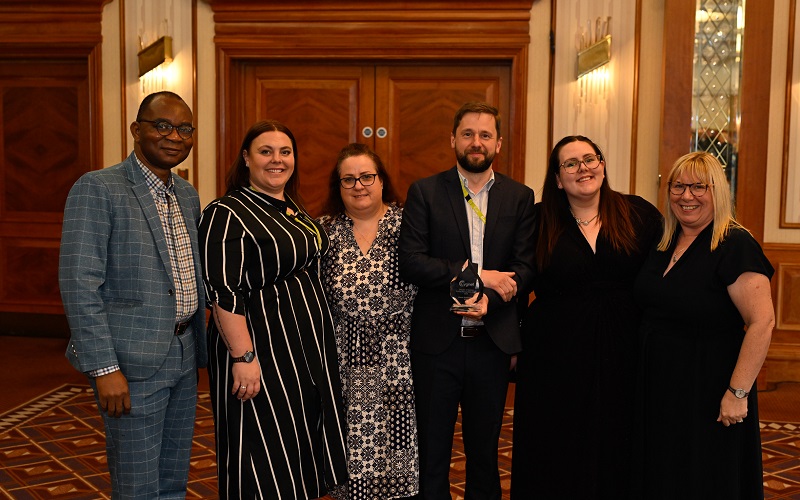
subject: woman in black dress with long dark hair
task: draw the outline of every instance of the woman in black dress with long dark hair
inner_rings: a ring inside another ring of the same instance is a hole
[[[632,284],[649,248],[656,243],[661,227],[661,215],[655,207],[640,197],[613,192],[606,177],[606,160],[598,146],[584,136],[570,136],[558,141],[550,156],[541,202],[536,205],[537,273],[533,283],[535,297],[522,324],[523,351],[518,358],[515,400],[511,496],[514,500],[533,498],[624,499],[629,475],[630,424],[632,420],[634,378],[639,314],[633,299]]]

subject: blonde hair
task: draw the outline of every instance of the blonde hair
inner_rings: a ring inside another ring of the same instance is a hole
[[[714,208],[713,225],[713,232],[711,242],[711,251],[715,250],[725,238],[731,228],[744,228],[735,220],[732,199],[729,185],[722,167],[717,158],[707,152],[693,152],[680,157],[674,164],[667,178],[667,186],[684,173],[698,182],[708,184],[708,190],[704,196],[711,196]],[[679,223],[670,207],[670,196],[669,191],[665,198],[664,217],[664,230],[660,241],[657,247],[658,251],[666,251],[670,246],[676,233]]]

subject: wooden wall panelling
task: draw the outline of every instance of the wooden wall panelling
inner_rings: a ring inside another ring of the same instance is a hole
[[[763,241],[764,231],[764,207],[766,200],[767,155],[768,149],[769,129],[764,125],[769,123],[769,101],[771,81],[772,47],[774,11],[774,0],[760,0],[757,4],[753,2],[748,3],[745,9],[745,27],[743,39],[742,62],[742,79],[740,92],[741,108],[741,117],[736,197],[736,215],[738,220],[751,231],[758,241]]]
[[[37,1],[2,0],[0,8],[0,334],[65,334],[66,329],[57,281],[58,253],[64,205],[69,188],[83,172],[101,167],[102,156],[100,56],[102,8],[110,0]]]
[[[771,290],[775,306],[776,324],[767,360],[765,364],[766,378],[768,382],[789,381],[800,381],[800,251],[797,245],[787,244],[764,244],[764,252],[775,267],[775,274],[771,281]]]
[[[409,98],[407,108],[396,99],[414,86],[445,89],[445,80],[433,82],[420,71],[435,71],[446,66],[479,69],[502,67],[507,75],[498,79],[493,73],[481,83],[466,94],[453,93],[450,99],[460,101],[467,95],[493,98],[505,113],[503,154],[509,166],[507,172],[520,181],[524,176],[525,93],[527,82],[527,54],[529,19],[532,0],[496,2],[490,10],[477,2],[398,2],[290,1],[272,5],[240,0],[211,0],[215,20],[218,73],[220,134],[218,169],[221,180],[239,145],[243,132],[254,120],[251,108],[263,113],[264,107],[247,97],[252,82],[244,67],[250,65],[273,66],[273,79],[280,80],[280,73],[274,70],[287,64],[314,67],[318,79],[323,80],[338,66],[356,66],[375,71],[376,93],[371,104],[363,100],[369,93],[363,80],[359,81],[358,103],[351,102],[344,114],[358,119],[357,123],[347,122],[346,131],[321,133],[346,136],[347,140],[338,139],[328,146],[334,150],[321,152],[312,168],[323,168],[326,176],[339,148],[352,141],[366,142],[377,149],[385,161],[406,167],[406,159],[393,156],[392,152],[416,147],[412,142],[387,148],[378,139],[361,137],[363,126],[380,127],[378,121],[391,121],[393,129],[406,130],[410,123],[397,114],[403,110],[422,129],[429,123],[415,118],[420,115]],[[443,143],[449,146],[453,107],[443,132]],[[487,80],[495,80],[488,87],[502,83],[506,89],[487,91]],[[453,164],[452,151],[446,164],[437,163],[435,172]],[[417,83],[402,75],[403,71],[417,72]],[[480,20],[475,18],[471,9],[480,5]],[[469,81],[460,76],[450,76],[448,81]],[[307,147],[298,139],[300,154]],[[309,126],[309,130],[322,131],[319,126]],[[389,86],[387,92],[379,89],[385,84]],[[370,117],[369,107],[376,109]],[[417,69],[401,69],[410,65]]]
[[[661,180],[659,185],[657,206],[662,207],[664,203],[666,177],[675,161],[681,156],[689,152],[691,133],[693,60],[696,7],[695,1],[679,0],[664,0],[664,18],[665,22],[663,50],[664,63],[662,90],[662,121],[660,133],[661,143],[659,158],[659,173]]]

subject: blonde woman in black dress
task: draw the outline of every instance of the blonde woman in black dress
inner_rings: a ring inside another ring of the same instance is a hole
[[[658,248],[650,253],[635,283],[636,300],[643,307],[640,394],[641,425],[634,463],[637,467],[633,498],[646,500],[705,499],[751,500],[764,499],[759,417],[755,381],[768,352],[775,320],[770,284],[774,270],[755,238],[734,219],[730,188],[719,161],[706,152],[694,152],[677,159],[667,178],[666,222]]]
[[[256,123],[247,133],[228,178],[227,194],[205,208],[200,225],[200,244],[206,290],[214,314],[209,326],[209,374],[216,433],[219,498],[311,499],[324,496],[330,486],[346,481],[345,418],[342,407],[333,323],[319,279],[320,260],[330,245],[324,230],[292,199],[296,179],[297,148],[290,130],[275,120]]]

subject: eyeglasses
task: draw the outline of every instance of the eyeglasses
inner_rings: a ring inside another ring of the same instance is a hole
[[[576,172],[582,164],[589,169],[596,169],[603,160],[602,155],[585,155],[582,161],[576,158],[569,159],[563,162],[560,166],[564,171],[571,174]]]
[[[359,177],[344,177],[339,179],[341,186],[345,189],[351,189],[355,187],[357,180],[362,186],[366,187],[374,184],[377,176],[377,174],[364,174]]]
[[[189,125],[185,125],[173,126],[170,122],[163,120],[145,120],[141,119],[136,122],[144,122],[151,123],[160,135],[165,137],[170,135],[176,129],[180,137],[184,139],[188,139],[192,138],[195,128]]]
[[[707,191],[709,187],[714,184],[696,183],[690,184],[686,184],[679,182],[669,182],[669,190],[671,194],[678,196],[683,195],[687,187],[688,187],[692,195],[698,197],[703,196]]]

